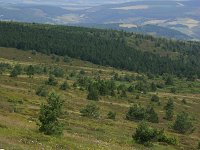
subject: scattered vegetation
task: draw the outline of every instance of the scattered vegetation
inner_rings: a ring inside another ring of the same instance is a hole
[[[196,148],[199,141],[199,100],[198,95],[200,91],[198,77],[196,77],[195,82],[184,77],[179,77],[166,74],[161,75],[137,73],[108,67],[99,66],[83,61],[70,58],[70,63],[66,63],[63,57],[49,54],[49,56],[39,53],[33,56],[32,51],[23,51],[12,49],[0,48],[0,68],[1,72],[0,77],[0,118],[1,122],[0,127],[0,143],[5,149],[9,149],[13,147],[20,149],[78,149],[81,147],[84,149],[99,149],[105,146],[105,149],[139,149],[144,146],[128,142],[132,140],[130,133],[137,128],[137,138],[135,137],[136,131],[133,136],[134,142],[159,149],[176,149],[181,147],[184,149],[192,149]],[[148,121],[147,128],[143,128],[139,133],[139,127],[140,121]],[[14,68],[20,70],[16,77],[8,77]],[[172,76],[173,84],[165,84],[168,76]],[[172,87],[177,88],[176,95],[169,92]],[[38,122],[38,126],[41,132],[37,132],[37,127],[35,122]],[[180,115],[183,110],[189,115]],[[88,104],[88,96],[93,102]],[[62,138],[52,135],[61,135],[63,134]],[[27,72],[28,68],[30,69],[30,77]],[[180,137],[180,145],[176,145],[178,141]],[[52,95],[51,90],[55,91],[52,97]],[[58,111],[60,106],[62,111]],[[157,130],[162,128],[166,130]],[[172,138],[177,135],[178,138]],[[98,140],[98,144],[94,144]],[[62,75],[59,75],[60,70]],[[105,141],[108,144],[104,145]],[[186,103],[182,101],[185,99]]]

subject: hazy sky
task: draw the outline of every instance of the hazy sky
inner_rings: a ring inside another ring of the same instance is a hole
[[[117,3],[121,3],[133,1],[170,1],[168,0],[0,0],[0,4],[1,2],[6,3],[18,3],[35,4],[48,4],[57,5],[55,4],[60,5],[71,4],[88,5],[95,5],[102,4]],[[185,1],[183,0],[170,0],[173,1]]]

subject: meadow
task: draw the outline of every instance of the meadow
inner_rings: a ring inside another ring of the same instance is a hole
[[[121,77],[133,77],[133,80],[115,80],[116,86],[123,85],[126,87],[137,84],[141,79],[146,81],[148,85],[153,82],[164,85],[164,81],[163,76],[156,76],[152,77],[149,75],[108,67],[93,64],[89,62],[69,58],[69,61],[65,62],[64,57],[52,55],[47,55],[31,51],[26,51],[9,48],[0,47],[0,63],[10,64],[11,68],[4,70],[0,77],[0,148],[17,150],[26,149],[32,150],[39,149],[58,150],[62,149],[93,150],[120,150],[145,149],[166,150],[181,149],[190,150],[197,149],[200,138],[200,81],[197,79],[190,81],[185,78],[181,78],[173,77],[173,85],[167,85],[154,91],[149,91],[145,92],[134,90],[130,92],[126,91],[126,96],[123,97],[118,93],[114,96],[107,95],[101,96],[98,101],[87,100],[88,91],[80,86],[74,86],[80,76],[91,78],[99,78],[103,80],[111,80],[116,73]],[[36,73],[31,77],[27,76],[24,72],[16,77],[10,77],[10,72],[15,65],[26,67],[30,65],[35,66],[41,66],[49,69],[58,68],[62,69],[64,73],[62,77],[55,77],[59,84],[56,86],[47,85],[48,92],[55,91],[64,100],[62,117],[60,119],[64,125],[64,131],[62,136],[49,136],[39,132],[37,124],[41,104],[45,103],[46,97],[41,97],[36,94],[36,90],[48,80],[49,76],[49,71],[46,73]],[[153,106],[159,118],[159,123],[148,123],[153,127],[160,129],[164,128],[166,133],[171,136],[178,138],[178,145],[171,145],[161,142],[154,142],[153,147],[146,147],[134,141],[132,137],[140,121],[130,121],[125,118],[130,106],[135,104],[139,104],[144,107]],[[193,119],[193,123],[195,130],[191,133],[181,134],[174,131],[171,127],[176,117],[171,121],[164,119],[165,113],[164,107],[170,97],[174,99],[174,116],[183,111],[187,112]],[[95,103],[100,109],[100,117],[96,119],[81,116],[80,110],[90,103]],[[61,90],[58,86],[65,81],[68,83],[70,88],[66,90]],[[108,119],[107,115],[109,111],[116,112],[116,119]],[[159,98],[159,103],[151,102],[152,95],[157,95]],[[176,91],[172,92],[173,87]]]

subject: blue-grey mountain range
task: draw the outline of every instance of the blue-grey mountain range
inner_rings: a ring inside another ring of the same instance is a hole
[[[120,30],[124,30],[130,32],[135,32],[178,39],[185,40],[200,40],[200,0],[94,0],[55,0],[5,0],[0,0],[0,20],[7,20],[29,22],[43,23],[84,26],[87,27],[106,28]]]

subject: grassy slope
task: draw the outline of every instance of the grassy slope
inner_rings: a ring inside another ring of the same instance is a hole
[[[126,149],[146,149],[146,148],[133,142],[131,137],[137,125],[137,122],[131,122],[124,119],[129,106],[131,105],[130,101],[133,103],[140,103],[144,106],[147,106],[150,102],[151,93],[144,95],[138,100],[135,99],[136,94],[128,94],[128,98],[123,99],[115,97],[102,97],[100,101],[96,102],[101,111],[101,118],[97,120],[80,117],[79,110],[86,105],[90,101],[86,100],[87,92],[72,88],[66,92],[60,91],[58,87],[49,87],[49,90],[55,90],[61,95],[65,102],[64,105],[64,114],[62,119],[65,124],[64,136],[60,138],[46,136],[38,132],[36,122],[39,109],[41,103],[44,102],[44,98],[39,97],[35,95],[35,90],[39,85],[43,84],[47,76],[34,76],[33,80],[24,75],[22,75],[15,79],[9,77],[8,72],[0,76],[0,148],[9,149],[85,149],[113,149],[117,150]],[[198,141],[200,140],[200,109],[200,82],[195,82],[183,81],[176,79],[176,85],[179,89],[178,94],[173,94],[169,93],[169,87],[158,91],[158,94],[161,98],[161,106],[155,105],[155,108],[159,115],[160,123],[151,125],[160,128],[165,128],[169,134],[179,137],[181,143],[177,146],[168,146],[156,143],[153,149],[195,149]],[[33,55],[29,52],[19,51],[15,49],[4,48],[0,48],[0,62],[7,62],[13,64],[19,63],[23,65],[34,64],[42,64],[48,66],[56,66],[58,65],[66,70],[67,74],[75,70],[76,71],[85,70],[88,76],[92,76],[100,70],[103,72],[99,75],[103,78],[110,78],[113,71],[123,74],[135,74],[132,72],[128,72],[100,66],[78,60],[74,60],[68,64],[61,61],[59,63],[55,63],[51,58],[51,56],[42,55],[42,54]],[[183,110],[190,112],[190,114],[196,118],[195,123],[196,130],[193,134],[187,135],[181,135],[173,133],[168,127],[172,123],[162,119],[164,115],[163,107],[168,99],[170,97],[175,97],[175,109],[177,113]],[[111,110],[117,112],[117,117],[115,121],[106,119],[106,115]],[[185,105],[180,101],[185,97],[188,103]],[[75,79],[71,78],[67,81],[72,85]],[[65,80],[60,78],[59,83]],[[191,84],[192,88],[188,88],[189,84]],[[14,108],[17,112],[12,112]],[[161,79],[157,78],[156,80],[160,81]]]

